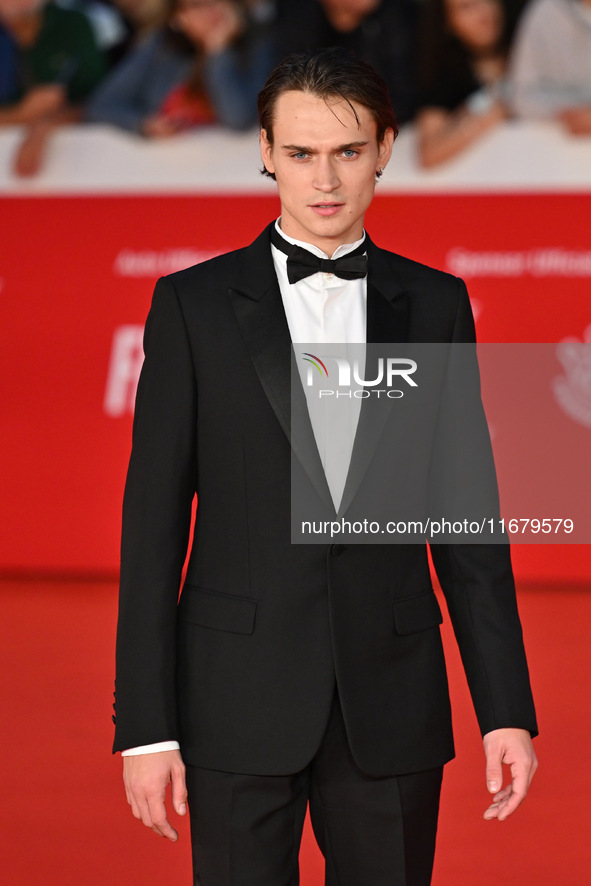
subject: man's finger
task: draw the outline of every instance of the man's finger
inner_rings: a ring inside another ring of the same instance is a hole
[[[178,841],[178,834],[167,819],[165,806],[163,800],[153,800],[148,802],[150,812],[151,824],[151,828],[158,834],[174,842]]]
[[[507,818],[516,810],[526,796],[512,792],[509,797],[490,807],[494,814],[491,816],[484,816],[487,817],[496,817],[500,822]]]
[[[141,816],[140,812],[139,807],[134,797],[130,795],[128,801],[131,807],[132,814],[136,819],[141,820]]]
[[[502,764],[500,754],[497,754],[495,757],[491,756],[487,761],[486,774],[487,788],[490,793],[495,793],[501,790],[503,779]]]
[[[508,786],[495,796],[494,801],[484,814],[484,818],[488,820],[494,819],[503,820],[509,816],[514,811],[524,798],[524,797],[514,793],[511,786]]]
[[[499,821],[502,821],[509,817],[518,807],[525,798],[525,794],[518,794],[514,792],[508,799],[500,804],[497,817]]]
[[[486,819],[496,818],[500,821],[505,820],[515,811],[525,798],[535,770],[535,766],[533,761],[514,763],[511,767],[512,783],[494,796],[494,802],[486,811],[484,815]]]
[[[510,793],[506,799],[503,799],[499,805],[497,818],[500,820],[504,820],[516,810],[526,797],[531,777],[529,774],[529,768],[522,763],[511,765],[512,782]]]
[[[485,820],[492,820],[498,817],[499,807],[500,803],[495,802],[488,807],[485,812],[483,816]]]
[[[146,827],[152,827],[152,816],[151,816],[148,802],[146,798],[142,796],[132,796],[132,813],[135,807],[137,814],[134,812],[135,817],[140,819]]]
[[[185,766],[181,763],[177,766],[175,766],[171,773],[171,794],[173,807],[179,816],[185,815],[187,810],[187,793],[185,775]]]

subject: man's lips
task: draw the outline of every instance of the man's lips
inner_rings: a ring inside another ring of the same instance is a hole
[[[331,216],[336,214],[344,205],[344,203],[329,201],[319,201],[311,205],[311,208],[318,214],[324,216]]]

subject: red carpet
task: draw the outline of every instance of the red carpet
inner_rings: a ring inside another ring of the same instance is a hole
[[[2,881],[10,886],[187,886],[191,882],[188,828],[183,821],[179,845],[168,844],[143,828],[129,813],[121,783],[119,758],[110,757],[113,654],[116,594],[114,583],[0,582],[2,644],[0,648],[3,756],[0,849]],[[458,759],[447,767],[436,865],[433,886],[510,886],[523,883],[529,886],[584,886],[591,881],[588,798],[591,794],[589,677],[591,673],[591,588],[577,590],[559,588],[522,591],[520,602],[542,735],[535,743],[541,766],[528,800],[512,819],[502,823],[481,820],[487,801],[480,741],[458,661],[447,627],[445,633],[454,705]],[[302,886],[322,886],[322,862],[308,832],[302,850]]]

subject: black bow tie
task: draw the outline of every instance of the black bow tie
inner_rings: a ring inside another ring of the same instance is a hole
[[[271,243],[287,255],[287,271],[289,283],[293,284],[317,272],[330,273],[342,279],[349,280],[364,278],[367,274],[367,262],[365,241],[353,251],[335,260],[321,258],[296,244],[290,244],[272,226],[271,231]]]

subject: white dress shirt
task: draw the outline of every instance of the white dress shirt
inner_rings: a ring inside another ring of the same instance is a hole
[[[365,355],[360,352],[360,346],[365,345],[366,329],[367,277],[346,281],[330,273],[317,272],[293,284],[289,283],[287,273],[287,255],[272,244],[272,255],[286,316],[307,401],[310,418],[317,446],[336,511],[341,501],[347,475],[361,407],[361,399],[318,398],[317,392],[306,386],[306,377],[309,365],[301,355],[312,352],[327,364],[333,355],[365,363]],[[275,227],[288,243],[295,243],[319,257],[336,259],[349,253],[363,243],[366,234],[353,243],[340,245],[330,257],[312,244],[290,238],[282,232],[278,220]]]
[[[292,342],[296,345],[314,346],[318,356],[322,358],[322,345],[343,345],[364,344],[366,339],[367,278],[343,280],[330,273],[317,272],[293,284],[289,283],[287,273],[287,255],[272,245],[271,252]],[[318,408],[310,407],[310,418],[329,487],[336,510],[341,500],[361,406],[361,400],[349,401],[340,408],[331,400],[322,400]],[[352,251],[363,242],[365,235],[354,243],[340,245],[331,257],[312,244],[291,238],[282,232],[278,218],[276,228],[289,244],[295,243],[321,258],[336,259]],[[123,750],[122,757],[180,749],[177,741],[165,741]],[[307,364],[298,359],[303,384]]]

